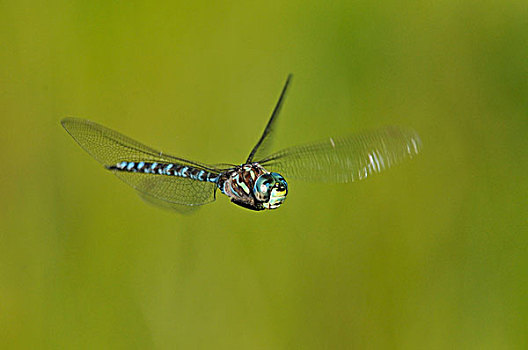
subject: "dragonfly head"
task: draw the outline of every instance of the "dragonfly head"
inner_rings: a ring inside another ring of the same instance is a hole
[[[274,209],[279,207],[284,201],[288,192],[288,185],[284,178],[278,173],[271,172],[263,174],[256,179],[253,190],[256,199],[261,202],[263,207],[266,209]]]

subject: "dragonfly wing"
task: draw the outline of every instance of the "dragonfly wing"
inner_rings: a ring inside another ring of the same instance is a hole
[[[144,192],[139,192],[138,190],[138,194],[142,200],[143,200],[147,203],[163,209],[175,211],[181,214],[189,214],[193,213],[201,207],[201,205],[186,205],[174,203],[159,199]]]
[[[207,204],[215,200],[214,196],[215,184],[208,182],[203,182],[187,178],[174,176],[148,174],[142,173],[125,172],[113,170],[114,174],[123,181],[138,191],[143,199],[152,197],[151,204],[154,200],[167,202],[168,205],[184,205],[191,206]]]
[[[412,158],[421,151],[421,140],[414,130],[392,126],[339,138],[330,138],[322,142],[288,148],[271,155],[259,163],[270,170],[276,171],[287,177],[319,182],[335,182],[340,183],[360,180],[398,164],[407,159]]]
[[[273,131],[281,109],[289,86],[292,78],[292,74],[289,74],[286,81],[278,101],[267,124],[265,129],[259,140],[251,152],[246,162],[247,163],[251,163],[255,159],[259,159],[267,153],[272,142]]]
[[[164,154],[115,131],[93,122],[87,120],[74,118],[67,118],[62,121],[62,125],[81,147],[99,162],[107,167],[115,165],[123,161],[132,162],[153,162],[187,166],[210,172],[217,173],[217,169],[207,165]],[[153,174],[138,172],[128,172],[112,170],[116,176],[131,186],[143,195],[156,200],[167,202],[169,206],[173,204],[186,205],[200,205],[214,201],[215,184],[207,182],[198,181],[183,177]]]
[[[61,123],[68,133],[74,138],[77,143],[99,162],[107,166],[114,165],[122,161],[145,161],[181,164],[196,167],[207,170],[217,170],[205,164],[191,161],[170,155],[147,146],[137,141],[118,132],[91,121],[77,118],[64,118]]]

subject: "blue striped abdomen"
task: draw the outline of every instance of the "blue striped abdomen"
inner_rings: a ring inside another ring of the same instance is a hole
[[[145,162],[142,161],[138,162],[133,162],[124,161],[112,166],[107,166],[107,169],[115,171],[150,174],[157,175],[175,176],[193,179],[199,181],[217,183],[219,178],[219,174],[189,166],[179,164],[169,163]]]

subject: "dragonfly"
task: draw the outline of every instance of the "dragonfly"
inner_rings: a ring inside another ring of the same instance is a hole
[[[86,119],[66,118],[61,121],[62,125],[78,144],[109,171],[136,190],[141,198],[154,205],[182,212],[186,212],[215,201],[217,190],[228,197],[232,203],[254,211],[277,209],[283,204],[288,194],[288,184],[286,179],[296,179],[315,182],[346,183],[364,179],[381,172],[417,155],[421,149],[421,140],[413,129],[395,126],[388,126],[370,131],[364,131],[342,137],[330,137],[318,142],[290,147],[273,153],[269,153],[276,124],[292,79],[291,73],[287,78],[276,104],[260,138],[249,154],[245,162],[239,165],[212,165],[170,155],[145,145],[118,132]]]

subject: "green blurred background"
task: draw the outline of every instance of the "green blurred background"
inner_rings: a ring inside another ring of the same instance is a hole
[[[0,165],[0,348],[314,349],[419,349],[430,348],[519,349],[528,347],[528,183],[528,3],[524,1],[445,1],[427,2],[403,1],[344,1],[340,2],[298,1],[253,4],[245,1],[216,2],[60,1],[0,1]],[[425,149],[420,157],[367,181],[344,185],[315,184],[291,181],[289,198],[280,210],[256,213],[231,205],[224,196],[193,215],[183,216],[154,208],[141,201],[130,188],[109,174],[75,144],[58,123],[65,115],[89,118],[174,155],[211,163],[243,161],[260,135],[289,72],[295,74],[276,137],[276,148],[389,124],[411,126],[420,133]]]

